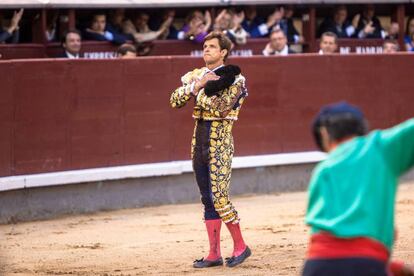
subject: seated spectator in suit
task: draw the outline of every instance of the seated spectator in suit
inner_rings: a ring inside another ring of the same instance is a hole
[[[19,24],[23,14],[24,9],[21,9],[17,12],[15,11],[10,21],[10,23],[7,27],[3,26],[3,18],[4,17],[0,16],[0,43],[18,43],[19,41]]]
[[[318,31],[318,37],[321,37],[322,34],[326,32],[331,32],[335,34],[339,38],[350,38],[354,36],[358,23],[356,19],[352,23],[347,20],[347,9],[344,5],[336,6],[333,17],[325,18],[321,24]]]
[[[336,34],[332,32],[326,32],[322,34],[320,41],[320,47],[319,54],[322,55],[332,54],[336,52],[338,48],[338,38]]]
[[[358,22],[356,26],[357,26],[355,34],[357,38],[372,38],[383,39],[386,35],[383,29],[379,20],[375,15],[375,9],[373,5],[370,4],[366,5],[365,4],[362,14],[358,14],[354,17],[353,21]]]
[[[123,59],[127,59],[136,58],[137,56],[137,50],[135,46],[131,44],[126,44],[128,43],[121,45],[117,50],[117,57]]]
[[[158,39],[171,25],[174,17],[171,16],[165,19],[161,25],[158,30],[154,31],[151,30],[148,25],[149,15],[145,14],[147,13],[140,12],[132,21],[127,19],[123,23],[123,33],[132,36],[136,43],[140,43],[149,42]]]
[[[186,23],[181,30],[177,33],[177,38],[181,40],[189,40],[193,41],[197,43],[204,43],[204,39],[207,35],[209,33],[212,22],[211,13],[207,10],[204,14],[199,10],[194,10],[188,15],[186,19]]]
[[[390,54],[397,53],[399,49],[399,46],[397,41],[395,40],[385,40],[383,44],[383,53],[386,54]]]
[[[81,47],[81,33],[77,30],[70,30],[66,32],[62,38],[62,46],[65,50],[63,54],[58,57],[73,59],[77,59],[81,57],[82,57],[80,53]]]
[[[266,56],[278,55],[285,56],[292,54],[295,54],[295,52],[289,49],[287,42],[287,38],[284,32],[280,29],[273,30],[270,36],[270,41],[266,46],[262,53]]]
[[[93,17],[90,27],[86,29],[83,36],[85,40],[105,41],[109,41],[115,44],[122,44],[126,42],[126,38],[113,30],[109,31],[107,28],[106,14],[104,13],[96,13]]]
[[[414,51],[414,17],[410,17],[407,22],[406,30],[406,34],[404,38],[404,40],[406,51]]]

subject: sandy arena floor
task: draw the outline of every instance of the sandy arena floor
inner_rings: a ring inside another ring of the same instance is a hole
[[[261,196],[235,197],[233,201],[241,215],[245,239],[253,251],[253,255],[242,265],[233,269],[222,267],[205,270],[192,269],[192,261],[197,257],[201,257],[207,252],[207,238],[201,218],[201,206],[197,204],[176,205],[98,213],[89,215],[82,215],[52,220],[0,226],[0,275],[230,275],[297,275],[300,271],[308,237],[308,231],[303,222],[307,194],[301,193],[276,194]],[[398,194],[397,223],[399,230],[399,238],[393,256],[414,263],[414,184],[401,186]],[[223,226],[222,249],[223,256],[229,256],[233,247],[227,229]]]

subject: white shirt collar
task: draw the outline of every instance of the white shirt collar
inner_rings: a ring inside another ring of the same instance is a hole
[[[224,64],[221,65],[217,67],[212,70],[211,70],[206,67],[207,68],[207,72],[213,72],[217,70],[222,67],[224,67]]]
[[[321,48],[318,53],[320,55],[324,55],[323,51],[322,50]]]
[[[279,52],[280,51],[275,51],[275,55],[287,56],[289,54],[288,51],[288,47],[286,44],[285,47]]]
[[[66,50],[66,54],[69,59],[78,59],[79,58],[79,54],[75,55],[72,54],[67,51]]]

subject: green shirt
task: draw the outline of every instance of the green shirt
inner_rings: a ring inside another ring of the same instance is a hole
[[[414,166],[414,118],[390,129],[372,132],[366,136],[354,138],[340,145],[329,154],[326,159],[317,166],[313,172],[309,188],[309,198],[306,221],[311,227],[311,232],[327,231],[335,236],[343,238],[360,237],[366,237],[374,239],[382,243],[391,251],[394,237],[394,208],[397,183],[400,176]]]

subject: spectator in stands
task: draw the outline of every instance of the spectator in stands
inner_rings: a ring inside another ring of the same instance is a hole
[[[268,36],[273,30],[282,29],[287,37],[289,43],[304,43],[304,38],[299,33],[295,27],[293,23],[293,17],[294,11],[293,6],[291,6],[276,8],[272,14],[268,18],[266,22],[261,18],[257,16],[256,8],[252,6],[245,9],[246,15],[246,19],[242,23],[243,28],[249,33],[251,38],[264,37]]]
[[[191,40],[197,43],[204,43],[204,39],[207,35],[211,26],[212,21],[211,15],[209,11],[205,11],[204,15],[200,10],[196,10],[192,12],[187,18],[186,23],[183,27],[178,34],[178,39],[182,40],[186,39]]]
[[[321,37],[323,33],[328,32],[334,33],[339,38],[349,38],[354,36],[357,27],[358,21],[357,22],[358,16],[352,23],[347,20],[348,15],[346,6],[341,5],[336,7],[334,13],[333,17],[325,18],[321,25],[320,25],[318,33],[318,37]]]
[[[123,59],[127,59],[136,58],[137,56],[137,50],[135,46],[131,44],[126,44],[128,43],[121,45],[117,50],[117,57]]]
[[[287,23],[281,25],[285,27],[284,31],[287,37],[288,41],[288,43],[292,43],[296,44],[304,42],[304,38],[298,31],[294,25],[293,20],[294,9],[292,5],[289,5],[285,7],[285,9],[284,18],[281,20]]]
[[[158,30],[166,20],[170,18],[174,19],[175,17],[175,10],[173,9],[168,9],[163,12],[163,13],[162,17],[157,16],[152,19],[149,24],[151,30]],[[178,39],[178,31],[172,22],[169,27],[160,35],[158,39]]]
[[[375,9],[373,5],[370,4],[366,5],[365,4],[362,14],[358,14],[354,17],[353,21],[358,22],[355,34],[357,38],[374,38],[381,39],[385,38],[385,33],[378,18],[375,15]]]
[[[406,35],[404,39],[404,40],[406,51],[414,51],[414,17],[410,17],[407,22],[406,31]]]
[[[127,20],[125,16],[125,9],[121,8],[118,8],[111,12],[109,17],[109,21],[106,27],[107,30],[112,33],[116,33],[119,36],[123,37],[123,40],[127,41],[128,40],[134,41],[134,37],[130,34],[125,34],[123,29],[124,23]]]
[[[105,13],[96,13],[93,17],[90,27],[85,30],[84,35],[84,39],[86,40],[105,41],[109,41],[115,44],[122,44],[126,42],[126,41],[125,37],[116,32],[115,33],[112,29],[110,32],[107,28],[106,15]]]
[[[398,42],[395,40],[385,40],[383,44],[383,53],[386,54],[392,54],[398,52],[399,48]]]
[[[242,25],[243,29],[247,31],[249,33],[250,37],[255,38],[261,37],[263,36],[259,28],[262,24],[266,24],[265,19],[261,17],[257,16],[257,13],[256,6],[247,6],[244,10],[245,17],[242,23]]]
[[[4,27],[2,23],[4,22],[0,22],[0,43],[18,43],[19,41],[19,24],[23,14],[24,10],[20,8],[20,10],[16,12],[17,11],[14,12],[9,24],[8,27]],[[3,21],[3,18],[0,18],[0,21]]]
[[[338,48],[338,38],[336,34],[332,32],[326,32],[322,34],[320,41],[320,47],[319,54],[322,55],[332,54],[336,52]]]
[[[134,24],[131,20],[125,20],[123,24],[123,30],[124,34],[128,34],[132,36],[136,43],[140,43],[152,41],[159,38],[170,26],[173,20],[171,16],[164,20],[164,21],[161,25],[157,31],[153,31],[149,28],[148,24],[149,16],[144,13],[139,13],[134,20]]]
[[[295,52],[289,49],[287,42],[287,38],[284,32],[280,29],[273,30],[270,36],[270,41],[266,46],[262,53],[266,56],[278,55],[285,56],[292,54],[295,54]]]
[[[281,8],[276,8],[272,14],[268,16],[267,20],[266,22],[259,25],[255,25],[250,27],[247,32],[249,32],[251,37],[255,38],[256,37],[265,37],[269,35],[272,31],[273,30],[277,29],[281,29],[285,30],[287,28],[283,26],[286,23],[282,20],[285,14],[284,8],[283,7]]]
[[[242,24],[245,16],[243,11],[238,12],[238,13],[233,10],[227,9],[223,9],[215,19],[214,28],[213,26],[214,31],[219,31],[225,33],[230,39],[234,44],[246,44],[249,33],[243,29]]]
[[[64,53],[60,56],[58,57],[73,59],[77,59],[81,57],[82,57],[80,53],[81,47],[81,33],[77,30],[70,30],[66,32],[62,38],[62,46],[64,49]]]
[[[47,41],[50,42],[57,41],[58,33],[57,26],[58,26],[57,22],[59,14],[57,10],[53,10],[48,13],[47,12],[46,27],[45,36]]]
[[[227,36],[231,39],[233,43],[240,45],[242,44],[246,44],[248,36],[249,37],[250,36],[248,32],[242,27],[242,23],[245,17],[244,11],[240,11],[238,12],[234,12],[232,16],[232,20],[231,24],[230,29],[227,30]]]
[[[151,31],[151,30],[148,25],[149,19],[150,18],[148,14],[143,12],[139,12],[136,16],[133,22],[134,25],[137,32],[142,33],[147,33]]]
[[[385,38],[386,39],[391,40],[398,40],[399,28],[399,24],[396,22],[391,22],[391,24],[389,28],[389,30]]]
[[[405,40],[405,44],[406,50],[410,52],[414,52],[414,33],[411,33],[410,40],[406,39]]]

